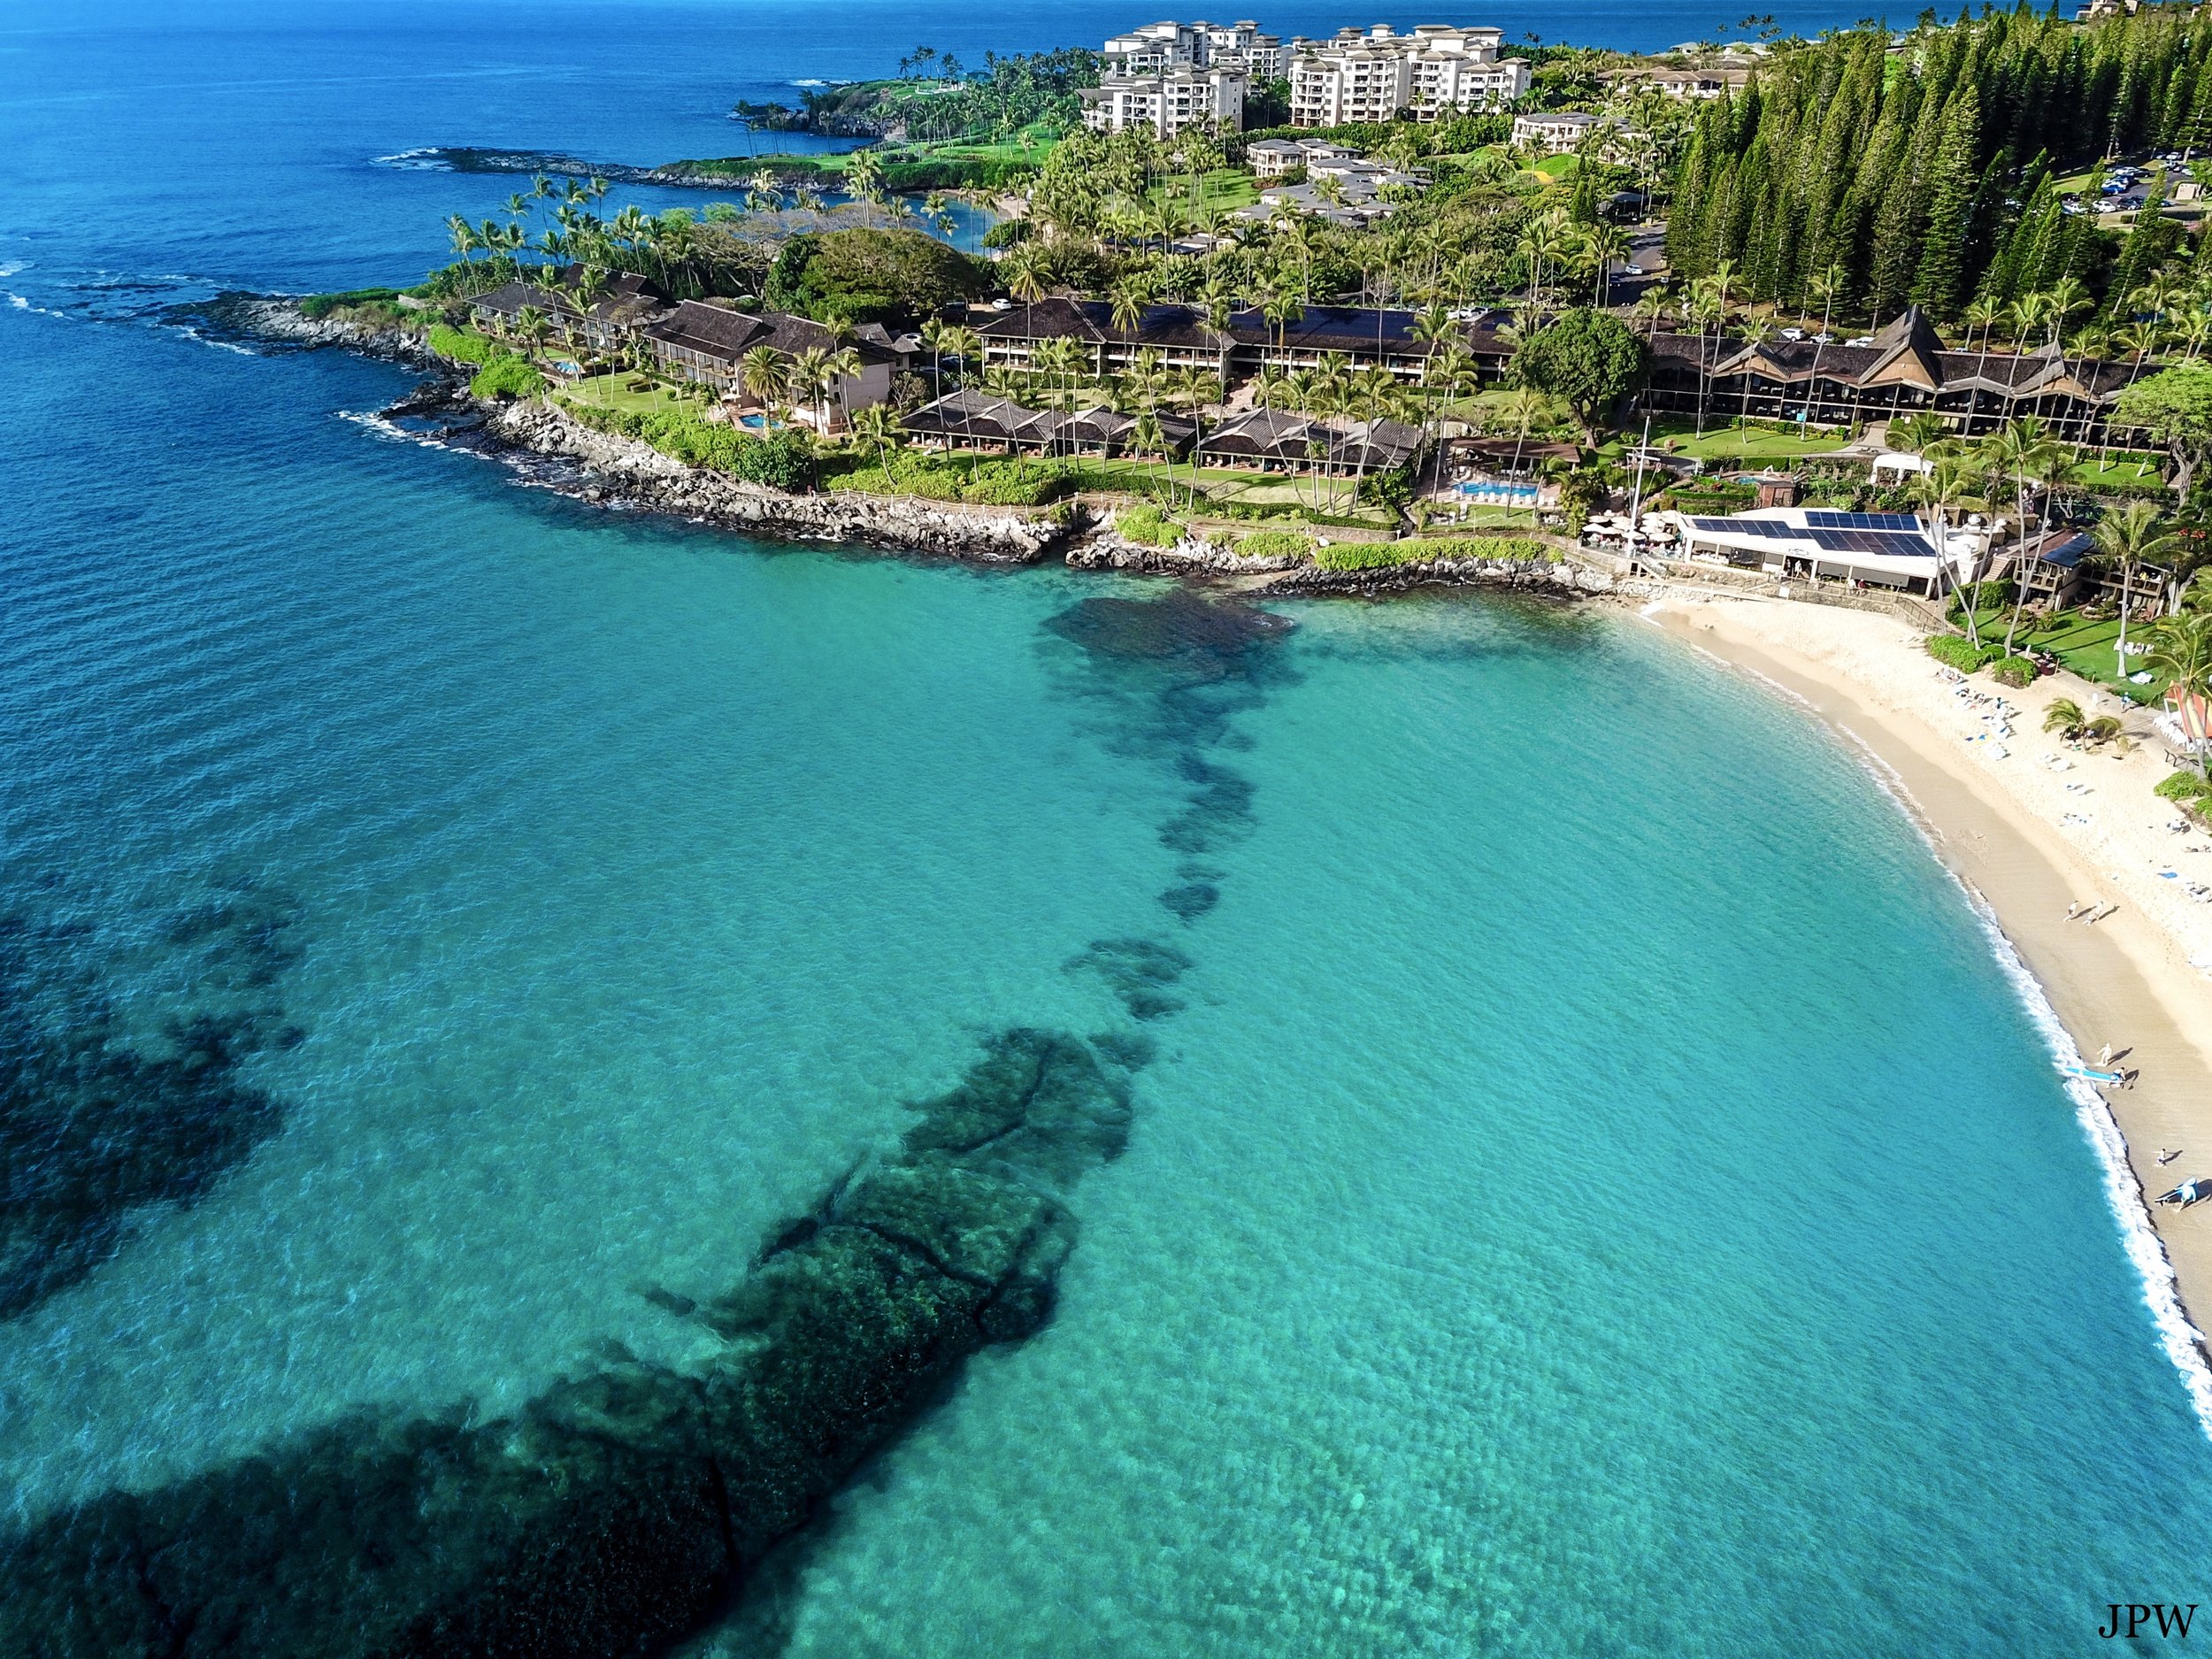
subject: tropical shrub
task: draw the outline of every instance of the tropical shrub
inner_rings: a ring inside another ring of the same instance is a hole
[[[1999,579],[1963,587],[1955,591],[1948,603],[1948,614],[1954,621],[1963,621],[1965,602],[1970,597],[1974,608],[1978,613],[2010,604],[2015,595],[2015,586],[2009,580]]]
[[[477,398],[532,397],[542,394],[547,385],[543,376],[536,368],[518,356],[503,356],[493,358],[471,380],[470,393]]]
[[[439,323],[428,329],[426,342],[434,352],[450,360],[481,365],[488,364],[495,354],[495,343],[484,335]]]
[[[1174,547],[1183,539],[1183,528],[1163,513],[1156,505],[1148,503],[1122,510],[1115,516],[1115,528],[1124,539],[1136,544],[1164,549]]]
[[[2032,659],[2024,657],[2013,656],[2001,658],[1992,670],[1993,679],[2010,687],[2020,688],[2032,685],[2040,672]]]
[[[832,490],[908,496],[918,499],[995,506],[1034,507],[1056,500],[1075,488],[1071,469],[1062,461],[978,460],[929,457],[910,453],[892,453],[887,472],[882,464],[847,465],[826,481]]]
[[[2001,644],[1985,644],[1978,648],[1969,640],[1959,635],[1939,634],[1929,636],[1925,648],[1937,660],[1964,673],[1971,673],[2003,655]]]
[[[1313,557],[1317,546],[1313,537],[1300,533],[1286,531],[1260,531],[1245,534],[1236,539],[1231,549],[1238,557],[1249,558],[1277,557],[1306,560]]]
[[[1510,560],[1519,562],[1554,562],[1559,555],[1547,544],[1525,538],[1497,536],[1413,537],[1394,541],[1365,542],[1339,542],[1317,549],[1313,562],[1327,571],[1352,572],[1441,560],[1467,559]]]
[[[2201,807],[2212,800],[2212,785],[2196,772],[2177,770],[2154,787],[2154,794],[2165,799],[2187,806]]]
[[[320,320],[340,309],[374,305],[388,309],[398,296],[399,290],[388,287],[363,288],[338,293],[311,296],[299,301],[299,311],[309,320]]]
[[[637,439],[685,465],[720,471],[742,480],[795,493],[803,493],[812,486],[816,469],[810,441],[803,434],[786,430],[758,436],[735,427],[706,420],[701,412],[687,406],[643,412],[577,403],[568,411],[585,425],[618,435]]]

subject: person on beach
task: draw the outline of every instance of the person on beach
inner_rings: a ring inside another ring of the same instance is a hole
[[[2157,1155],[2156,1159],[2157,1164],[2162,1166],[2168,1164],[2179,1156],[2179,1149],[2170,1149],[2162,1148]]]
[[[2106,1068],[2109,1067],[2113,1056],[2112,1047],[2108,1042],[2102,1046],[2100,1055],[2100,1065]]]
[[[2076,918],[2083,907],[2080,900],[2070,902],[2067,910],[2065,919],[2070,921]]]

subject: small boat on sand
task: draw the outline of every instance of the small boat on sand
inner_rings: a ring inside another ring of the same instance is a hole
[[[2159,1204],[2176,1204],[2185,1209],[2212,1196],[2212,1181],[2202,1178],[2193,1178],[2181,1183],[2167,1194],[2160,1195],[2155,1201]]]

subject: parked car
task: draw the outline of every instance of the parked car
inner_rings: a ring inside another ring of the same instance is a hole
[[[1801,327],[1793,326],[1786,327],[1778,331],[1778,338],[1788,341],[1799,341],[1804,339],[1804,330]]]
[[[1621,274],[1632,277],[1640,277],[1646,274],[1645,269],[1640,264],[1630,263],[1621,266]]]

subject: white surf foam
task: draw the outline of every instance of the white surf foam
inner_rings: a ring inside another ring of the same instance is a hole
[[[2152,1220],[2147,1198],[2128,1159],[2126,1142],[2108,1101],[2086,1080],[2065,1078],[2062,1086],[2101,1166],[2105,1194],[2167,1357],[2179,1372],[2202,1432],[2212,1440],[2212,1364],[2204,1337],[2183,1308],[2173,1266]],[[2084,1060],[2042,985],[2030,971],[1986,898],[1939,857],[1938,862],[1966,897],[1999,964],[2045,1042],[2055,1066],[2083,1066]],[[1855,733],[1838,724],[1869,773],[1934,852],[1939,838],[1898,772]]]
[[[2076,1119],[2101,1165],[2105,1194],[2129,1258],[2139,1276],[2144,1304],[2152,1316],[2162,1348],[2182,1379],[2201,1431],[2212,1440],[2212,1361],[2203,1333],[2193,1325],[2181,1302],[2173,1265],[2153,1224],[2147,1198],[2128,1159],[2126,1142],[2108,1101],[2085,1079],[2062,1079],[2063,1091],[2075,1108]],[[2028,968],[1985,897],[1939,857],[1936,861],[1965,895],[2001,967],[2046,1044],[2055,1066],[2082,1065],[2084,1061],[2043,987]],[[1901,775],[1850,727],[1831,720],[1827,723],[1847,738],[1864,769],[1934,854],[1941,839]],[[1694,645],[1700,653],[1763,684],[1809,710],[1814,704],[1770,677]]]

